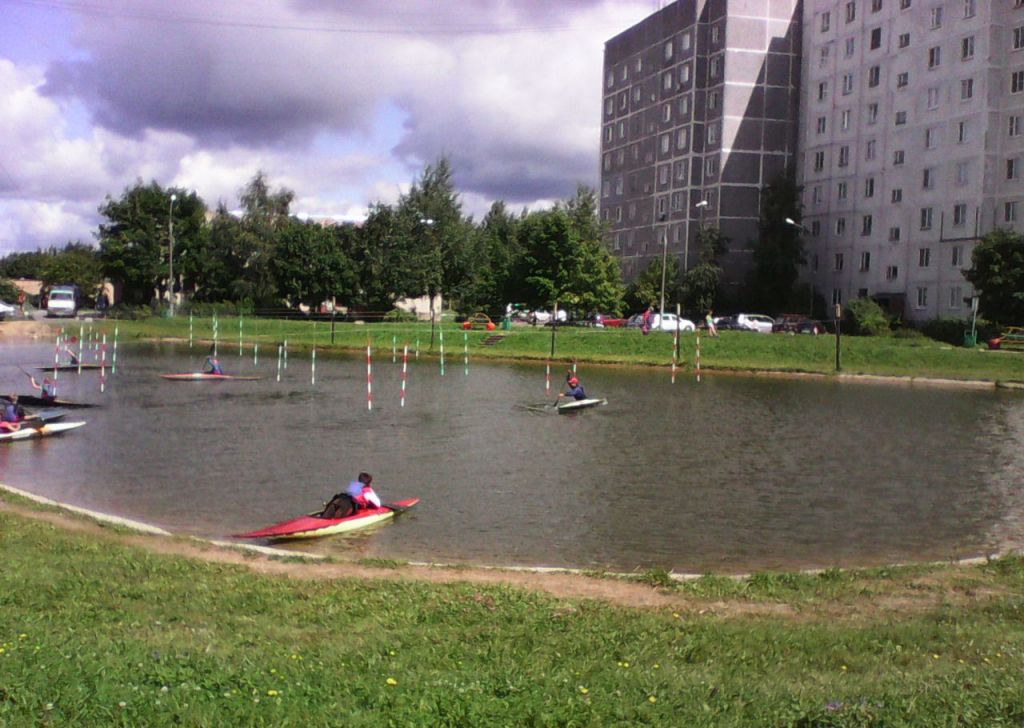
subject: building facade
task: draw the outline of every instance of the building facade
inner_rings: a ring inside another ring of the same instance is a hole
[[[803,90],[800,113],[800,166],[810,278],[818,293],[834,304],[869,296],[908,321],[969,314],[973,289],[963,276],[978,238],[996,227],[1019,228],[1024,210],[1024,0],[807,0],[804,10]]]
[[[795,164],[798,124],[801,30],[798,0],[678,0],[605,43],[601,159],[601,216],[609,227],[609,247],[622,261],[624,276],[629,281],[664,254],[675,258],[683,271],[698,262],[697,233],[702,224],[717,226],[731,241],[729,251],[720,259],[727,283],[741,283],[750,269],[752,244],[758,236],[760,188]]]

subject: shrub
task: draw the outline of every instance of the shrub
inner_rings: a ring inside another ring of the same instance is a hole
[[[383,320],[386,322],[412,322],[417,321],[417,316],[413,313],[396,308],[389,311],[384,315]]]
[[[930,338],[957,346],[963,345],[964,333],[969,333],[971,329],[971,318],[944,317],[924,322],[921,326],[922,333]],[[984,341],[999,336],[1000,328],[992,322],[979,318],[976,323],[976,329],[978,341]]]
[[[862,298],[850,302],[846,308],[845,321],[851,328],[850,334],[866,336],[887,336],[891,334],[891,326],[890,319],[881,307],[874,300]]]

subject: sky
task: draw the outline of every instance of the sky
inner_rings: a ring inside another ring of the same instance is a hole
[[[574,195],[578,183],[598,186],[603,47],[606,41],[658,9],[663,3],[651,0],[0,0],[0,255],[75,241],[95,242],[100,207],[108,196],[116,199],[138,181],[195,190],[212,208],[220,202],[237,209],[238,191],[261,169],[273,187],[295,191],[295,215],[360,221],[371,203],[394,203],[425,168],[445,155],[451,162],[464,211],[480,219],[495,200],[504,200],[512,210],[541,208]]]

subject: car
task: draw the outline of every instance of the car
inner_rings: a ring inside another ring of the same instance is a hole
[[[809,316],[801,314],[786,313],[780,315],[774,320],[772,331],[775,333],[797,333],[799,328],[803,325],[806,329],[806,322],[812,321]]]
[[[551,311],[537,310],[531,313],[528,320],[532,324],[548,325],[551,321],[552,317]],[[568,318],[567,312],[563,309],[557,310],[557,321],[561,324],[566,322]]]
[[[749,325],[738,321],[736,316],[722,316],[713,318],[716,328],[719,330],[753,331],[757,331]]]
[[[627,319],[608,314],[595,313],[585,318],[576,320],[576,324],[584,327],[607,328],[615,328],[625,326]]]
[[[677,320],[678,322],[678,330],[685,332],[697,330],[695,324],[691,321],[684,318],[678,317],[673,313],[666,313],[663,315],[655,313],[651,318],[651,329],[655,331],[674,332],[677,330]],[[630,328],[641,328],[643,325],[643,313],[632,316],[625,325]]]
[[[47,298],[46,313],[47,317],[76,317],[78,312],[79,298],[78,286],[56,286],[49,291]]]
[[[810,319],[806,319],[796,324],[794,333],[801,334],[805,334],[818,335],[827,333],[826,325],[823,322]]]
[[[1,321],[8,317],[13,317],[17,310],[15,306],[5,303],[7,302],[0,301],[0,321]]]
[[[756,314],[740,313],[735,316],[737,324],[751,330],[761,333],[769,334],[773,332],[774,320],[769,316],[762,314]]]

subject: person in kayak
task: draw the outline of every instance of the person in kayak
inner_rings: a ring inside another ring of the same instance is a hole
[[[346,492],[356,504],[359,509],[381,508],[381,500],[372,487],[373,476],[365,472],[361,472],[356,480],[349,483],[348,487]]]
[[[224,372],[218,359],[215,356],[211,355],[206,358],[203,371],[207,374],[224,375]]]
[[[588,398],[578,378],[574,375],[569,378],[567,383],[569,388],[568,392],[559,394],[559,398],[566,397],[571,397],[578,401]]]
[[[77,354],[71,349],[69,345],[65,343],[63,346],[63,352],[68,358],[69,365],[76,366],[79,364],[79,358]],[[73,343],[77,341],[77,339],[73,337],[71,341]]]
[[[54,402],[57,398],[56,383],[47,377],[43,380],[42,384],[38,383],[35,378],[30,376],[30,382],[33,387],[40,391],[40,396],[45,402],[50,403]]]
[[[0,414],[0,431],[13,432],[17,431],[21,428],[21,423],[25,418],[25,411],[19,403],[17,394],[12,394],[5,403]]]

